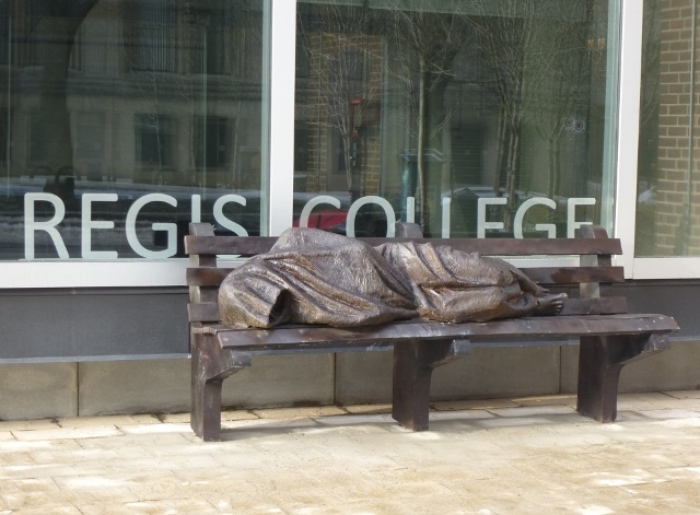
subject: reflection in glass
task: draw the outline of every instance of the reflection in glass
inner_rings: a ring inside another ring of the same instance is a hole
[[[502,224],[486,236],[538,236],[567,236],[569,198],[592,200],[574,204],[576,222],[599,222],[603,179],[603,157],[606,109],[606,63],[612,50],[607,47],[608,3],[600,0],[569,2],[558,0],[467,0],[441,1],[349,0],[298,1],[295,153],[296,217],[300,214],[306,194],[328,194],[342,201],[340,210],[322,204],[314,209],[310,224],[343,233],[347,228],[343,215],[357,198],[376,195],[390,201],[397,218],[416,220],[429,235],[476,236],[480,199],[486,220]],[[387,217],[384,209],[371,203],[361,208],[355,221],[356,234],[385,234]],[[532,198],[549,199],[554,203],[535,201],[518,215],[522,203]]]
[[[644,18],[639,148],[639,168],[637,192],[636,243],[635,253],[637,257],[656,256],[700,256],[700,231],[697,190],[699,168],[697,164],[697,136],[699,135],[696,108],[692,100],[697,98],[698,88],[697,70],[698,50],[696,41],[698,3],[694,0],[675,2],[667,0],[644,0]]]
[[[263,0],[15,0],[0,3],[0,259],[35,258],[170,257],[181,245],[181,237],[191,220],[213,222],[220,233],[259,233],[260,224],[260,165],[263,59]]]

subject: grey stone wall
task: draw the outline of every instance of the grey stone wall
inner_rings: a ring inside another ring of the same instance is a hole
[[[147,412],[181,412],[189,410],[190,386],[185,311],[187,296],[184,288],[154,289],[59,291],[0,291],[0,361],[28,353],[46,353],[48,362],[0,363],[0,419],[28,419]],[[253,366],[224,381],[224,405],[232,407],[259,407],[371,403],[387,402],[391,397],[391,352],[262,356],[254,359]],[[575,392],[577,379],[577,346],[545,346],[528,348],[476,348],[471,356],[446,365],[434,371],[432,393],[435,400],[511,397]],[[668,351],[628,365],[622,370],[621,391],[652,391],[700,388],[700,318],[695,314],[700,301],[700,281],[627,283],[621,291],[629,297],[632,311],[659,312],[675,316],[682,329]],[[68,356],[92,354],[89,361]]]
[[[184,359],[64,363],[0,364],[0,419],[6,420],[85,416],[127,413],[171,413],[189,411],[189,360]],[[251,408],[256,407],[371,403],[388,402],[391,394],[391,352],[365,353],[265,356],[254,359],[252,367],[233,376],[224,382],[223,402],[226,406]],[[475,349],[473,355],[435,369],[432,392],[434,400],[489,398],[542,395],[575,392],[577,376],[577,347],[558,347]],[[654,391],[700,388],[700,342],[675,342],[670,350],[633,363],[622,369],[621,392]]]

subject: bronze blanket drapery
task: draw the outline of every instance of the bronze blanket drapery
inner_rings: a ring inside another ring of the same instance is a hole
[[[379,324],[395,320],[419,317],[451,323],[530,315],[538,308],[538,297],[547,292],[504,261],[431,244],[390,243],[374,248],[358,240],[314,229],[290,229],[282,234],[269,253],[253,257],[231,272],[223,282],[219,291],[219,304],[222,323],[234,327],[270,328],[285,323],[322,324],[338,327],[347,327]]]

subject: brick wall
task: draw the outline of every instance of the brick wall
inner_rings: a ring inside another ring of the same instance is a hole
[[[693,166],[694,183],[691,206],[697,206],[692,210],[689,227],[685,224],[689,158],[688,142],[689,129],[691,33],[693,21],[691,17],[691,0],[664,0],[661,5],[661,21],[659,65],[659,124],[657,157],[656,210],[653,222],[655,240],[653,255],[676,255],[684,237],[689,237],[688,250],[690,254],[700,254],[700,212],[697,208],[700,202],[699,152],[695,152]],[[695,118],[694,148],[697,147],[700,136],[697,108]],[[696,106],[698,101],[698,91],[695,95]],[[699,63],[696,55],[696,70]]]
[[[361,111],[379,107],[382,81],[382,50],[381,39],[376,36],[321,33],[309,36],[309,85],[304,95],[303,106],[297,111],[303,111],[305,120],[309,128],[308,145],[308,163],[306,190],[310,192],[332,190],[333,186],[328,180],[337,151],[332,140],[333,132],[342,128],[335,118],[339,116],[347,118],[351,98],[358,97],[364,101],[363,108],[357,111],[356,116],[362,116]],[[362,149],[360,178],[362,195],[378,195],[380,179],[380,148],[378,131],[365,130],[362,137]],[[361,78],[349,84],[347,77],[341,77],[338,85],[331,77],[333,62],[342,61],[348,52],[357,52],[363,56]],[[342,112],[346,104],[348,111]]]

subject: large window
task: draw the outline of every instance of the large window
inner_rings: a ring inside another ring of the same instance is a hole
[[[700,256],[700,156],[697,151],[700,126],[698,119],[697,100],[700,89],[698,77],[700,55],[697,42],[700,3],[695,0],[645,0],[642,57],[642,74],[640,116],[639,164],[637,204],[636,255],[640,257],[667,256]]]
[[[137,114],[135,131],[136,139],[136,162],[144,167],[160,171],[173,167],[173,150],[175,134],[174,120],[171,116],[154,114]]]
[[[176,70],[177,48],[176,42],[177,36],[177,17],[178,13],[177,4],[174,0],[130,0],[124,4],[127,10],[129,38],[132,42],[129,65],[135,70],[162,71],[168,71],[172,72]]]
[[[297,193],[326,195],[307,220],[327,229],[349,234],[384,234],[393,218],[419,222],[428,236],[567,237],[582,223],[601,223],[612,230],[609,208],[614,198],[614,161],[616,93],[616,70],[618,24],[614,1],[510,0],[400,1],[298,0],[295,152],[305,158],[296,160]],[[295,217],[302,218],[303,204],[295,204]]]
[[[265,67],[263,46],[266,11],[270,3],[265,0],[81,0],[14,0],[0,3],[0,259],[87,259],[166,258],[181,255],[181,240],[190,220],[214,223],[217,233],[255,234],[260,232],[260,201],[265,171],[259,154],[267,137],[267,111],[263,109]]]

